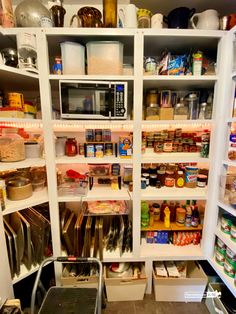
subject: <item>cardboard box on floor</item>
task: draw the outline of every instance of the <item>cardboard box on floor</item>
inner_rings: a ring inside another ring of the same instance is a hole
[[[143,300],[147,282],[147,278],[145,274],[145,270],[143,266],[140,278],[129,277],[125,278],[107,278],[107,270],[105,265],[104,270],[104,275],[107,298],[108,302],[115,301],[130,301]]]
[[[155,301],[178,302],[201,302],[208,280],[208,279],[201,267],[201,266],[190,260],[187,264],[187,274],[186,278],[168,278],[156,277],[154,270],[153,273],[153,280],[155,296]]]

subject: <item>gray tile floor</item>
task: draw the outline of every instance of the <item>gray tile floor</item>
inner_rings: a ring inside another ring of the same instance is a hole
[[[107,302],[106,309],[103,310],[102,314],[209,314],[209,313],[204,303],[191,303],[169,302],[156,302],[153,295],[145,295],[144,300],[142,301],[137,301],[115,302]]]

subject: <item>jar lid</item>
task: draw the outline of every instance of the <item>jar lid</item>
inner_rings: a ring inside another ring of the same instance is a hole
[[[151,14],[151,11],[146,9],[139,9],[137,12],[138,17],[149,16],[150,18]]]
[[[151,173],[150,178],[154,178],[152,179],[157,178],[157,175],[156,174],[152,174]]]
[[[160,208],[160,205],[158,203],[154,203],[153,202],[152,207],[156,208]]]
[[[166,174],[170,174],[168,175],[173,174],[174,174],[174,171],[168,170],[167,169]]]
[[[180,175],[183,175],[183,171],[178,171],[179,176]]]
[[[145,177],[149,177],[149,173],[143,173],[142,176]]]

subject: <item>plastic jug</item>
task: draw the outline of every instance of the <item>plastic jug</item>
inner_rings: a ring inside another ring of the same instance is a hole
[[[85,73],[85,47],[77,43],[71,42],[64,42],[60,44],[61,48],[62,64],[63,70],[63,74],[71,74],[84,75]]]

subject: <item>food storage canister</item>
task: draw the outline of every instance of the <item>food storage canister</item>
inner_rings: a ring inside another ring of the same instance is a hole
[[[7,182],[7,198],[13,201],[21,200],[29,198],[31,195],[32,197],[32,185],[29,179],[22,177],[17,177],[13,179],[12,179]]]
[[[67,138],[68,137],[57,137],[56,140],[55,147],[56,153],[56,157],[60,157],[65,156],[65,145]]]
[[[101,75],[123,75],[123,43],[116,41],[93,41],[86,44],[87,56],[87,69],[88,75],[92,75],[96,74]]]
[[[197,186],[199,187],[203,187],[203,189],[206,185],[207,180],[207,176],[202,174],[199,174],[197,177]]]
[[[67,42],[63,42],[60,44],[61,48],[62,64],[62,68],[63,74],[69,74],[84,75],[85,73],[85,47],[80,44],[79,43],[66,41]]]
[[[24,142],[23,138],[19,135],[17,134],[18,130],[17,128],[6,128],[2,129],[2,135],[0,138],[0,157],[2,162],[13,162],[20,161],[25,159],[25,151]]]
[[[40,158],[41,156],[41,148],[39,143],[35,142],[25,142],[25,157],[28,158]]]
[[[137,11],[138,21],[138,28],[150,28],[151,26],[151,11],[150,11],[146,9],[140,9]]]
[[[198,169],[197,167],[187,166],[186,165],[185,174],[185,187],[191,188],[195,188],[197,185],[197,181]]]

